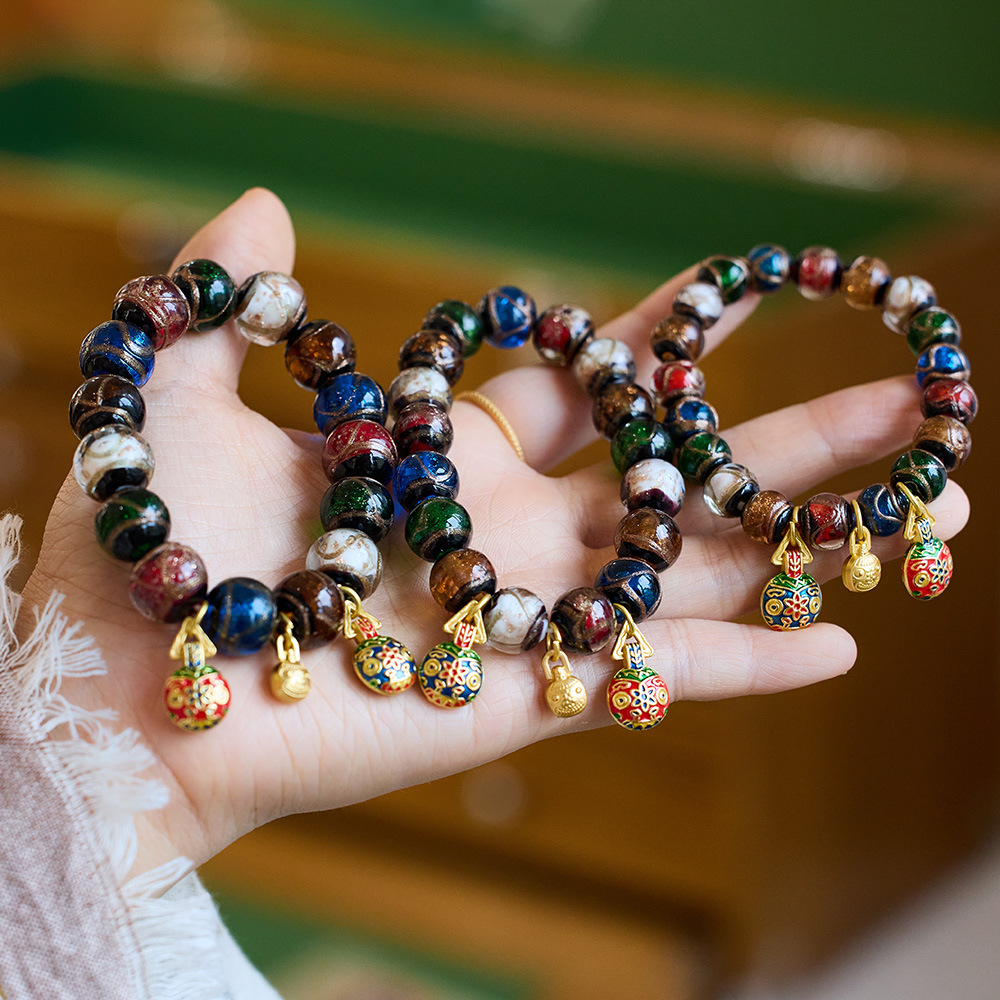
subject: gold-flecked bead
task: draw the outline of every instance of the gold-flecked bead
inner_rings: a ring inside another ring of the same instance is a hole
[[[848,305],[860,310],[871,309],[879,304],[892,278],[887,264],[879,258],[868,256],[858,256],[843,273],[840,286]]]
[[[930,453],[939,459],[949,472],[959,467],[968,457],[971,451],[971,433],[966,425],[953,417],[942,415],[936,415],[925,419],[916,430],[913,440],[914,447]]]
[[[754,541],[765,544],[777,544],[785,533],[792,513],[792,505],[782,493],[770,490],[757,492],[746,504],[741,515],[742,525],[747,536]]]

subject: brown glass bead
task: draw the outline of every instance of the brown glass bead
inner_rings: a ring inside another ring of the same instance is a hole
[[[840,288],[849,306],[861,310],[872,309],[880,304],[891,281],[892,277],[887,264],[879,258],[868,256],[858,256],[842,274]]]
[[[743,529],[751,540],[765,544],[778,544],[787,530],[793,510],[793,506],[784,495],[777,491],[765,490],[757,493],[746,503],[741,518]]]
[[[806,544],[820,549],[829,550],[840,548],[845,542],[853,524],[853,511],[847,500],[837,494],[829,493],[821,493],[810,498],[799,508],[798,528]]]
[[[184,334],[191,320],[191,310],[188,301],[177,284],[165,275],[153,275],[136,278],[130,281],[118,291],[112,309],[112,318],[143,329],[153,341],[156,352],[168,347]]]
[[[705,341],[702,327],[693,317],[673,313],[659,322],[653,329],[650,340],[653,353],[662,361],[668,361],[673,359],[697,361],[703,351]]]
[[[464,368],[464,353],[461,346],[453,335],[440,330],[424,329],[414,334],[405,341],[400,350],[398,362],[400,371],[414,367],[427,367],[435,369],[445,376],[449,385],[454,385],[462,375]]]
[[[291,618],[295,637],[303,648],[310,648],[332,640],[336,637],[343,627],[345,607],[343,597],[335,581],[324,572],[307,569],[294,573],[282,580],[274,592],[278,612],[286,614]]]
[[[482,593],[494,594],[496,587],[496,574],[492,565],[486,556],[476,550],[463,548],[450,551],[437,560],[432,566],[429,578],[429,586],[433,597],[447,612],[454,614],[470,601]]]
[[[618,557],[640,559],[650,564],[658,573],[666,569],[679,557],[682,546],[682,537],[672,517],[664,512],[651,508],[640,508],[626,515],[616,527],[613,543]]]
[[[572,650],[585,653],[597,652],[614,639],[616,631],[615,612],[609,599],[597,589],[586,587],[580,587],[567,592],[558,599],[551,614],[551,622],[560,629],[563,645]]]
[[[145,419],[145,405],[139,390],[130,380],[114,375],[106,374],[91,377],[78,388],[70,401],[69,417],[72,428],[78,438],[82,438],[100,427],[112,424],[120,424],[138,432],[143,430]]]
[[[949,472],[962,465],[971,452],[971,433],[963,422],[949,416],[939,415],[927,418],[918,426],[913,439],[913,447],[930,453],[937,457]]]
[[[351,334],[333,321],[317,320],[304,325],[298,331],[294,331],[285,348],[285,366],[299,387],[319,391],[334,377],[354,370],[356,362],[356,348]]]
[[[642,417],[655,418],[656,408],[652,398],[647,391],[633,382],[613,382],[605,387],[595,398],[592,413],[594,425],[600,435],[609,440],[615,435],[622,425],[631,420]]]

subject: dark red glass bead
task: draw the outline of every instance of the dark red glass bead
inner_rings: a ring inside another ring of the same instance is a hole
[[[190,614],[207,595],[207,572],[201,559],[195,551],[189,547],[175,542],[168,542],[152,550],[133,566],[129,586],[129,596],[138,611],[151,620],[161,622],[177,622]]]
[[[551,365],[565,367],[572,361],[581,346],[594,336],[594,326],[591,316],[585,310],[569,305],[557,305],[549,308],[537,318],[532,334],[532,342],[541,359]]]
[[[392,433],[400,460],[418,451],[433,451],[443,455],[447,453],[453,441],[453,428],[448,414],[434,403],[411,403],[401,411],[394,424]]]
[[[191,319],[191,310],[188,300],[175,282],[165,275],[155,275],[135,278],[118,290],[112,310],[112,318],[141,328],[150,336],[157,351],[170,346],[186,332]]]
[[[552,611],[551,622],[560,628],[563,644],[569,649],[585,653],[592,653],[600,650],[613,640],[616,632],[615,613],[610,600],[602,593],[594,588],[580,587],[567,592],[558,599]]]
[[[389,483],[397,462],[397,452],[392,436],[382,425],[370,420],[351,420],[340,424],[329,434],[323,448],[321,460],[325,474],[331,482],[347,477],[362,477],[374,479],[385,485]]]
[[[810,498],[800,507],[797,527],[808,546],[828,550],[839,548],[845,543],[853,522],[853,515],[851,506],[845,498],[832,493],[821,493]]]
[[[963,380],[947,378],[933,380],[925,386],[921,403],[921,412],[924,417],[941,416],[953,417],[966,425],[972,424],[978,410],[978,400],[975,392],[969,383]]]

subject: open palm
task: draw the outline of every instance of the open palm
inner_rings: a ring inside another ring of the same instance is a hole
[[[66,595],[64,611],[82,622],[104,652],[108,675],[67,682],[67,697],[89,707],[113,707],[153,748],[172,797],[167,809],[143,816],[141,869],[179,854],[203,861],[249,829],[286,813],[336,807],[473,766],[545,737],[610,721],[599,695],[612,672],[607,655],[575,657],[573,667],[592,693],[588,710],[571,720],[557,719],[546,708],[539,652],[516,657],[486,651],[484,688],[471,707],[450,712],[432,706],[415,691],[381,699],[356,682],[349,660],[353,645],[342,640],[303,654],[314,682],[310,698],[291,706],[272,700],[264,678],[276,659],[272,649],[237,661],[217,660],[233,690],[233,709],[223,725],[201,736],[173,729],[159,705],[172,629],[140,618],[127,597],[127,568],[104,557],[93,537],[94,505],[69,476],[53,507],[39,561],[24,595],[40,605],[54,588]],[[228,326],[207,334],[190,334],[157,357],[156,373],[144,391],[149,415],[144,433],[157,459],[154,489],[170,508],[174,538],[198,550],[213,580],[248,575],[271,585],[302,566],[325,481],[317,435],[284,431],[244,406],[236,392],[246,342]],[[474,524],[473,546],[489,556],[503,586],[524,586],[550,605],[567,589],[588,585],[611,555],[610,540],[622,513],[615,472],[607,462],[556,480],[544,473],[593,438],[589,403],[567,372],[539,366],[498,376],[482,389],[512,418],[528,459],[519,461],[490,417],[465,402],[454,405],[455,443],[449,455],[462,475],[461,499]],[[827,622],[790,634],[730,622],[756,604],[770,564],[734,522],[712,517],[695,494],[677,518],[685,539],[682,557],[662,578],[663,598],[659,613],[643,626],[673,698],[709,699],[792,688],[845,672],[854,660],[854,643],[845,631]],[[880,382],[875,389],[886,414],[877,424],[866,419],[873,387],[858,387],[724,431],[735,456],[790,496],[839,472],[872,461],[904,446],[912,430],[918,395],[911,378]],[[252,190],[193,237],[178,259],[216,259],[239,281],[258,270],[292,271],[294,239],[286,211],[273,194]],[[382,632],[406,643],[417,656],[442,639],[443,613],[427,592],[428,565],[409,552],[398,526],[383,543],[383,584],[365,605],[383,621]],[[651,369],[645,345],[652,325],[665,314],[688,273],[669,282],[602,332],[629,342]],[[934,507],[938,534],[948,538],[968,516],[964,494],[952,483]],[[749,295],[708,332],[717,344],[754,306]],[[819,581],[839,573],[843,554],[818,555],[810,571]],[[878,549],[882,557],[899,556],[906,543],[897,536]]]

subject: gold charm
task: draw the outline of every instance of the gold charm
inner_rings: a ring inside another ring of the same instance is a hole
[[[762,593],[760,604],[762,616],[769,627],[776,630],[791,630],[808,627],[814,622],[822,606],[822,595],[819,586],[811,576],[803,571],[803,566],[814,558],[797,530],[797,520],[799,508],[795,506],[785,535],[771,558],[771,563],[782,566],[782,571],[771,578]]]
[[[194,732],[213,727],[224,718],[230,706],[231,694],[229,686],[224,677],[207,660],[216,655],[217,649],[200,624],[208,608],[207,603],[203,603],[195,614],[184,619],[169,651],[170,659],[183,660],[184,664],[167,679],[164,690],[165,705],[171,721],[182,730]]]
[[[909,505],[904,535],[912,544],[903,560],[902,576],[907,592],[916,599],[929,600],[941,594],[949,585],[953,572],[953,559],[947,544],[934,536],[932,530],[935,520],[924,503],[920,500],[903,484],[898,486],[908,499]]]
[[[614,604],[615,610],[624,618],[611,657],[624,663],[614,674],[607,690],[607,705],[614,721],[630,731],[642,731],[653,728],[661,722],[667,713],[669,705],[669,691],[661,676],[644,661],[653,654],[653,649],[637,626],[628,610],[619,604]]]
[[[881,565],[879,559],[871,550],[871,535],[869,530],[863,523],[860,509],[856,499],[852,504],[855,516],[855,527],[852,531],[848,541],[850,553],[842,568],[842,581],[849,591],[859,593],[870,591],[879,583],[881,575]]]
[[[443,708],[457,708],[468,704],[476,698],[482,687],[483,671],[481,658],[472,647],[475,643],[485,643],[487,636],[481,610],[493,595],[485,592],[467,603],[443,625],[443,630],[452,637],[452,641],[444,641],[435,646],[426,654],[416,672],[422,693],[433,704]]]
[[[361,598],[352,588],[340,584],[345,603],[344,635],[357,643],[352,659],[355,672],[360,681],[370,690],[381,695],[393,695],[411,688],[416,680],[416,663],[408,648],[398,641],[380,634],[381,622],[362,607]]]
[[[583,682],[572,674],[568,657],[561,647],[561,631],[556,624],[550,622],[546,638],[546,651],[542,659],[542,666],[547,678],[550,682],[545,694],[547,704],[554,715],[561,718],[570,718],[582,712],[587,704],[588,696]]]
[[[274,697],[280,701],[290,703],[304,699],[310,693],[311,683],[309,672],[301,663],[299,644],[293,633],[292,619],[286,613],[281,613],[280,617],[283,623],[283,630],[275,639],[278,662],[269,675],[270,688]]]

